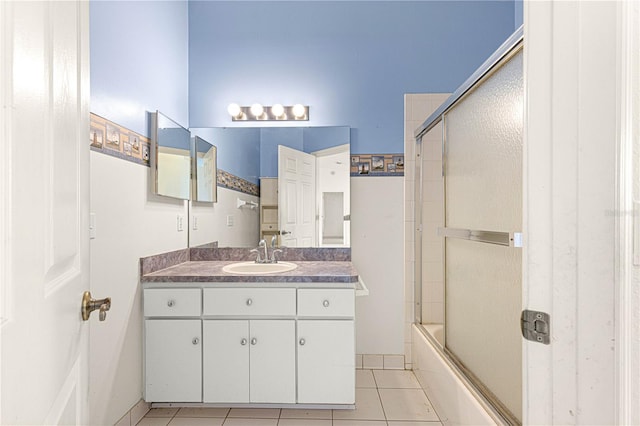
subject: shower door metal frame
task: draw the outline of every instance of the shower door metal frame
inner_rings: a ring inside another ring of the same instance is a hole
[[[423,228],[422,217],[423,165],[423,137],[434,127],[442,121],[442,175],[444,181],[446,162],[445,142],[446,136],[445,126],[446,122],[445,114],[459,102],[476,85],[488,77],[499,63],[522,48],[524,37],[524,29],[521,25],[466,81],[414,131],[416,167],[414,181],[414,267],[414,323],[419,325],[423,323],[422,306],[422,250]],[[443,201],[443,208],[446,212],[446,201]]]
[[[524,38],[524,30],[522,25],[460,86],[456,90],[453,94],[424,121],[414,132],[414,137],[416,141],[423,136],[443,119],[444,115],[456,104],[476,85],[482,80],[503,60],[522,46]]]
[[[423,170],[423,139],[421,135],[420,137],[416,138],[415,155],[414,199],[414,271],[414,323],[418,324],[422,324],[422,260],[422,238],[423,234],[422,213]]]
[[[428,340],[440,350],[449,365],[459,377],[468,379],[462,381],[478,398],[493,416],[497,416],[500,420],[509,424],[519,425],[520,423],[494,394],[477,379],[475,375],[460,362],[454,354],[446,348],[446,328],[444,324],[446,316],[446,303],[443,312],[443,340],[442,345],[430,335],[422,325],[422,245],[423,233],[422,212],[423,168],[422,151],[423,145],[422,140],[425,135],[439,123],[442,122],[442,159],[443,193],[444,227],[446,231],[446,158],[446,114],[468,95],[475,87],[483,82],[499,69],[499,65],[505,63],[523,49],[524,32],[522,26],[510,37],[433,113],[415,130],[414,135],[416,142],[416,171],[414,217],[415,225],[414,314],[415,323]],[[445,237],[443,239],[443,270],[446,263]],[[446,285],[443,300],[446,300]],[[510,243],[517,247],[522,245]],[[493,243],[488,240],[484,243]]]

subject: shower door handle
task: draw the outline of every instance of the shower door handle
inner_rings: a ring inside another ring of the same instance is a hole
[[[476,230],[444,227],[440,227],[438,230],[438,235],[447,238],[452,238],[468,240],[483,243],[493,244],[511,247],[522,247],[522,233],[514,232],[515,233],[494,231]]]

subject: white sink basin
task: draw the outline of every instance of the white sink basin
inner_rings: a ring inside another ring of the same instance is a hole
[[[287,272],[296,269],[297,265],[289,262],[267,263],[257,263],[249,261],[251,262],[243,262],[231,264],[224,266],[222,271],[229,273],[247,275],[267,274]]]

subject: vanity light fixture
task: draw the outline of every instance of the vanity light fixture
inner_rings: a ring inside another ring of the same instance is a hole
[[[299,104],[295,104],[292,108],[292,112],[295,118],[299,120],[303,119],[306,117],[308,108],[305,108],[303,105]]]
[[[273,115],[277,120],[281,120],[286,119],[286,116],[284,106],[281,104],[275,104],[271,107],[271,111]]]
[[[252,115],[255,119],[260,120],[265,119],[264,111],[264,107],[260,104],[259,103],[255,103],[250,107],[250,111]]]
[[[228,113],[232,116],[233,120],[241,120],[246,119],[246,117],[241,107],[236,103],[231,103],[227,108]]]
[[[305,106],[301,104],[296,104],[292,106],[285,106],[281,104],[275,104],[272,106],[264,106],[258,103],[248,106],[241,106],[235,103],[231,103],[227,108],[228,113],[231,115],[232,121],[309,121],[309,106]]]

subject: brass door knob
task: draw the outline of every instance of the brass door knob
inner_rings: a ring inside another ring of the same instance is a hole
[[[109,297],[102,299],[92,299],[90,291],[85,291],[83,295],[81,309],[82,317],[83,321],[89,320],[90,315],[92,311],[99,310],[99,320],[103,322],[106,318],[106,312],[110,310],[111,304],[111,298]]]

